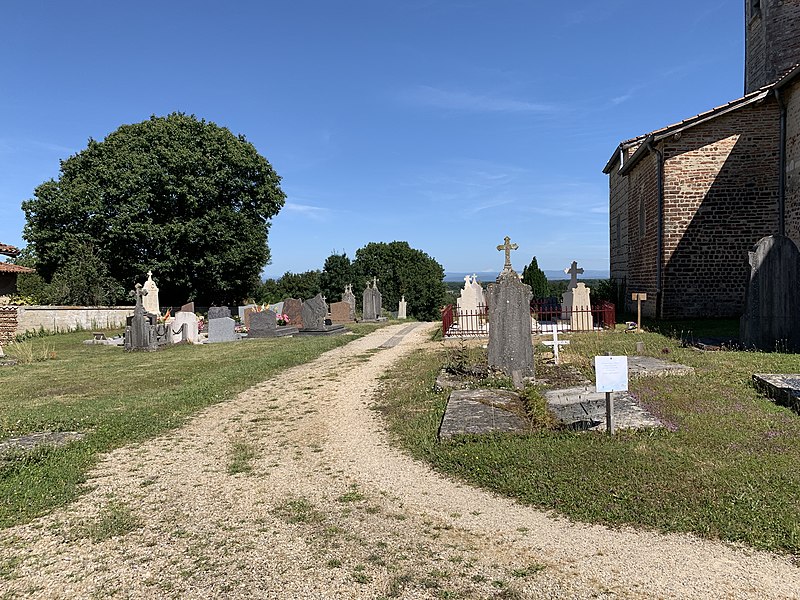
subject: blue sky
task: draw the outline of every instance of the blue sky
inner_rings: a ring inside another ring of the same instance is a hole
[[[178,111],[194,114],[245,135],[281,176],[287,204],[273,222],[269,238],[273,261],[264,272],[270,276],[319,268],[330,253],[345,251],[352,259],[356,249],[371,241],[404,240],[434,257],[449,271],[481,271],[502,269],[503,254],[494,250],[507,234],[520,246],[512,258],[519,271],[535,254],[542,269],[565,269],[573,259],[587,269],[608,269],[608,182],[601,169],[620,141],[693,115],[741,96],[743,89],[743,2],[739,0],[677,0],[669,3],[634,0],[579,0],[557,3],[528,0],[351,0],[130,2],[46,1],[5,3],[0,28],[0,241],[24,247],[22,203],[41,182],[58,176],[59,161],[85,148],[88,138],[101,139],[119,126]]]

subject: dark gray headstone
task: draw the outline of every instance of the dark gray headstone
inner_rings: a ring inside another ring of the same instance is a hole
[[[521,282],[516,272],[510,270],[502,272],[495,283],[488,286],[489,315],[489,332],[488,355],[489,366],[499,370],[511,377],[520,377],[533,376],[533,350],[531,336],[530,300],[532,296],[531,287]]]
[[[277,327],[276,313],[271,310],[250,313],[248,335],[248,337],[254,338],[269,337],[274,337]]]
[[[153,351],[157,350],[158,346],[155,329],[155,315],[148,314],[145,310],[142,301],[142,297],[147,294],[146,290],[142,290],[142,286],[137,283],[136,288],[130,295],[135,296],[136,302],[133,316],[128,317],[124,340],[124,349],[127,351]]]
[[[190,302],[186,304],[185,304],[181,307],[179,312],[189,312],[194,313],[195,311],[194,302]]]
[[[317,294],[314,298],[304,301],[302,308],[302,321],[304,330],[325,330],[325,321],[327,314],[327,306],[321,294]]]
[[[375,282],[372,286],[368,283],[363,293],[363,307],[362,316],[364,321],[373,321],[378,320],[382,313],[382,297]]]
[[[208,321],[215,319],[222,318],[230,318],[231,314],[229,307],[225,306],[219,307],[211,306],[208,311]]]
[[[800,351],[800,252],[792,240],[784,236],[773,235],[762,238],[748,254],[750,269],[749,282],[746,291],[744,313],[740,321],[741,344],[746,348],[755,348],[767,351]]]

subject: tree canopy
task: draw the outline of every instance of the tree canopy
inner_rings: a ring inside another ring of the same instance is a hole
[[[339,254],[335,253],[326,258],[320,278],[320,285],[322,292],[327,298],[329,302],[333,302],[341,300],[346,285],[355,283],[358,277],[359,283],[361,278],[357,276],[350,260],[345,253]]]
[[[383,306],[392,311],[404,294],[408,304],[408,310],[410,315],[421,320],[435,320],[440,318],[440,310],[444,301],[446,289],[443,283],[444,269],[438,262],[423,251],[411,248],[406,241],[394,241],[390,243],[372,242],[357,250],[353,261],[354,277],[354,291],[359,299],[367,282],[375,277],[379,279],[378,287],[381,292]]]
[[[550,294],[550,288],[545,273],[539,267],[535,255],[528,266],[523,268],[522,277],[522,282],[530,286],[532,291],[532,297],[535,299],[547,298]]]
[[[115,302],[151,269],[156,279],[162,304],[179,304],[191,299],[202,304],[238,302],[257,288],[261,271],[271,258],[267,241],[270,220],[283,207],[285,196],[280,187],[280,178],[269,164],[245,138],[215,124],[180,112],[130,125],[123,125],[100,142],[90,139],[86,149],[61,162],[59,179],[45,182],[35,189],[33,198],[22,203],[27,220],[23,234],[35,254],[37,271],[49,282],[70,281],[81,274],[96,280],[85,282],[86,296]],[[89,268],[79,256],[91,248],[93,268]]]

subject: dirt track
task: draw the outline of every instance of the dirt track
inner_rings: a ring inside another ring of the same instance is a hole
[[[800,570],[784,558],[683,536],[575,524],[443,478],[388,445],[379,416],[369,408],[381,374],[402,356],[427,343],[426,324],[387,327],[240,394],[235,400],[211,407],[169,436],[109,453],[90,476],[91,491],[68,507],[29,525],[0,531],[0,592],[31,598],[140,597],[211,598],[436,598],[440,597],[509,598],[799,598]],[[79,535],[111,506],[128,508],[140,525],[125,535],[95,543]],[[229,475],[230,450],[235,442],[255,448],[254,471]]]

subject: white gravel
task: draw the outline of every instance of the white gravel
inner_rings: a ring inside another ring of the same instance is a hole
[[[89,492],[67,507],[30,524],[0,531],[0,597],[59,598],[374,598],[381,597],[424,598],[800,598],[800,571],[788,558],[681,535],[577,524],[444,478],[389,445],[379,416],[370,407],[382,373],[403,355],[427,343],[430,325],[419,324],[393,348],[377,349],[408,326],[389,326],[244,392],[234,400],[208,408],[173,434],[108,454],[90,475]],[[108,510],[109,503],[125,504],[141,525],[125,534],[97,543],[81,535]],[[252,473],[227,473],[233,442],[251,444],[257,453]]]

